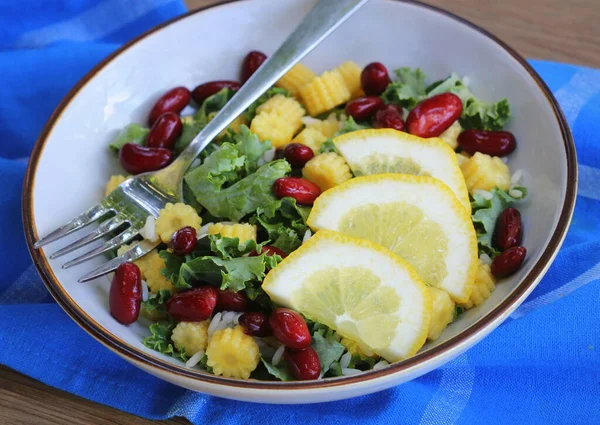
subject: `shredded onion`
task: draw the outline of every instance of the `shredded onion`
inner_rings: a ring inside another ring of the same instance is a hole
[[[523,176],[523,171],[522,169],[518,169],[520,170],[515,171],[511,177],[511,184],[514,186],[518,185],[522,182]]]
[[[490,192],[485,190],[477,189],[473,191],[474,194],[478,194],[482,196],[484,199],[489,200],[493,198],[493,194]]]
[[[520,198],[523,196],[523,192],[521,190],[515,189],[510,189],[508,193],[509,195],[515,198]]]
[[[373,366],[373,370],[379,370],[384,368],[390,364],[385,360],[381,360]]]
[[[350,362],[352,357],[351,353],[347,352],[340,358],[340,362],[339,362],[342,369],[347,368]]]
[[[491,265],[492,261],[492,259],[485,253],[484,253],[480,255],[479,260],[483,263],[489,265]]]
[[[214,224],[213,222],[209,222],[201,227],[200,228],[197,233],[197,238],[200,239],[200,238],[205,236],[208,234],[208,230],[211,225],[215,225]]]
[[[301,120],[304,125],[308,125],[315,124],[321,122],[320,120],[309,116],[303,116]]]
[[[139,232],[141,236],[150,241],[154,242],[158,241],[158,236],[156,233],[156,229],[155,224],[156,220],[154,216],[149,215],[146,219],[144,227]]]
[[[362,373],[362,371],[358,369],[350,368],[341,368],[342,374],[345,376],[354,375]]]
[[[222,314],[223,313],[219,312],[214,315],[209,325],[207,333],[209,338],[216,329],[220,323],[221,321]]]
[[[309,240],[312,235],[312,234],[311,230],[306,230],[305,234],[303,235],[302,244],[306,243]]]
[[[276,152],[277,151],[273,148],[264,152],[262,156],[260,157],[267,163],[273,161]]]
[[[273,355],[272,360],[272,365],[275,366],[281,361],[285,348],[284,344],[283,346],[282,344],[275,352]]]
[[[198,364],[202,359],[203,358],[205,353],[204,350],[201,350],[197,352],[191,357],[188,360],[185,364],[186,367],[192,368]]]
[[[141,280],[142,294],[142,301],[147,301],[149,296],[149,290],[147,284],[145,280]]]

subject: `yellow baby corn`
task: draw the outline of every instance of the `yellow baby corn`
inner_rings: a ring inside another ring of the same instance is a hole
[[[328,139],[322,132],[315,128],[307,127],[300,132],[292,141],[294,143],[299,143],[307,146],[311,148],[315,154],[315,155],[319,153],[322,144]]]
[[[173,330],[171,337],[176,348],[181,351],[185,348],[185,352],[188,356],[192,356],[198,352],[206,349],[208,340],[208,328],[210,321],[206,320],[201,322],[180,322]]]
[[[220,133],[217,137],[221,138],[229,134],[229,130],[231,130],[235,132],[235,133],[239,133],[241,125],[247,125],[248,121],[244,115],[240,115],[233,121],[229,124],[227,128]]]
[[[470,194],[475,190],[484,190],[488,191],[497,186],[501,189],[508,190],[511,182],[511,174],[509,168],[500,158],[491,156],[478,152],[460,166]]]
[[[307,125],[306,128],[310,128],[318,130],[328,139],[333,138],[340,129],[342,125],[333,112],[326,120],[317,120]]]
[[[362,346],[357,342],[351,339],[343,337],[340,341],[341,344],[345,346],[348,352],[353,355],[357,355],[364,359],[368,357],[378,357],[373,351],[369,350],[367,346]]]
[[[202,221],[193,207],[182,203],[167,203],[164,209],[160,210],[159,215],[155,222],[156,232],[164,243],[169,242],[173,234],[180,229],[184,227],[190,226],[197,230],[199,229]]]
[[[105,196],[108,196],[111,192],[128,178],[124,176],[120,175],[112,175],[106,185],[105,190]]]
[[[282,88],[286,89],[292,96],[296,95],[301,87],[305,84],[316,78],[316,74],[310,69],[304,65],[300,63],[291,68],[275,85]]]
[[[361,83],[361,76],[362,70],[354,61],[348,61],[343,63],[335,69],[341,74],[348,89],[351,94],[352,98],[356,98],[361,96],[362,92]]]
[[[281,115],[286,115],[286,113],[295,112],[296,115],[299,109],[302,109],[301,105],[294,99],[285,96],[281,94],[277,94],[265,102],[256,109],[256,113],[259,114],[265,112],[277,112]]]
[[[258,136],[261,141],[266,140],[270,140],[274,148],[279,148],[284,146],[289,143],[301,127],[304,114],[304,110],[300,104],[295,100],[281,95],[276,95],[260,106],[257,110],[257,114],[251,123],[251,131]]]
[[[490,265],[480,262],[476,274],[472,293],[468,301],[460,306],[467,308],[467,309],[478,306],[488,299],[495,288],[495,277],[492,275]]]
[[[171,282],[167,278],[162,275],[162,269],[166,267],[164,260],[159,255],[156,249],[135,261],[135,264],[139,267],[143,277],[147,284],[150,291],[153,292],[157,292],[164,289],[174,292],[174,288]]]
[[[134,263],[139,267],[141,274],[141,278],[145,279],[146,273],[152,266],[153,263],[158,262],[161,264],[160,267],[164,267],[164,262],[160,263],[162,260],[159,256],[157,251],[153,250],[144,256],[134,261]],[[135,242],[129,244],[125,244],[118,248],[117,252],[117,256],[120,256],[131,249],[137,243]]]
[[[229,328],[215,331],[209,340],[206,352],[207,358],[207,365],[212,368],[214,374],[232,378],[243,379],[248,379],[252,371],[256,369],[260,360],[259,348],[254,338],[245,334],[243,328],[238,325],[233,329]]]
[[[299,92],[300,97],[307,109],[310,115],[315,116],[332,109],[350,100],[351,94],[347,87],[343,77],[339,71],[333,70],[324,73],[302,87]]]
[[[429,292],[432,300],[432,306],[431,319],[427,339],[432,341],[437,339],[445,329],[454,319],[455,308],[455,304],[446,292],[433,287],[428,287]]]
[[[464,152],[463,152],[455,154],[457,155],[457,160],[460,167],[462,167],[471,157],[467,154]]]
[[[341,156],[333,152],[317,155],[306,163],[302,171],[303,176],[307,179],[319,186],[323,192],[352,178],[349,167]]]
[[[208,235],[214,235],[219,234],[224,237],[233,238],[238,238],[240,243],[243,243],[249,240],[253,240],[256,241],[257,237],[257,226],[245,223],[231,224],[227,224],[217,223],[209,226],[208,231]]]
[[[446,131],[445,131],[438,137],[448,144],[452,149],[456,149],[458,146],[458,137],[463,129],[461,125],[457,119]]]

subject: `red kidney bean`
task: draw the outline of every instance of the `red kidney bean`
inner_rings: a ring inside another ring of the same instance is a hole
[[[250,51],[245,58],[242,63],[241,78],[242,84],[245,83],[266,60],[267,56],[263,53],[259,51]]]
[[[461,115],[463,107],[461,99],[453,93],[442,93],[424,100],[418,104],[409,114],[407,121],[407,127],[408,133],[424,138],[437,137],[450,127]]]
[[[315,380],[320,376],[321,370],[321,365],[320,360],[315,350],[310,346],[301,350],[296,350],[286,347],[284,353],[284,358],[286,361],[291,374],[298,380]]]
[[[496,222],[494,237],[494,244],[499,250],[504,251],[520,245],[522,240],[522,225],[520,212],[516,209],[511,207],[504,210],[499,216]]]
[[[465,151],[471,155],[479,152],[493,156],[504,156],[509,154],[515,150],[516,146],[516,139],[512,133],[504,131],[497,131],[475,130],[464,130],[458,137],[458,143]]]
[[[218,295],[216,307],[215,311],[230,311],[243,312],[247,310],[248,306],[248,299],[244,293],[240,292],[236,292],[226,289],[228,290],[219,290]]]
[[[171,112],[167,112],[158,118],[152,127],[148,135],[146,142],[146,147],[172,149],[177,139],[180,135],[182,131],[182,124],[178,114]]]
[[[346,104],[346,113],[356,120],[359,121],[372,117],[375,112],[383,106],[383,100],[378,96],[368,96],[366,97],[361,97],[360,99],[356,99]]]
[[[346,105],[345,112],[356,120],[364,120],[371,117],[377,110],[381,108],[384,104],[383,100],[377,96],[369,96],[353,100]]]
[[[384,65],[378,62],[369,63],[362,71],[361,76],[361,86],[365,93],[370,96],[377,96],[384,92],[386,88],[391,82],[387,69]]]
[[[319,187],[313,183],[303,178],[295,177],[286,177],[277,179],[274,183],[274,191],[275,195],[281,198],[284,197],[293,197],[299,205],[312,205],[314,201],[321,193],[321,191]]]
[[[389,128],[401,131],[405,130],[405,123],[402,117],[402,108],[396,105],[389,104],[384,106],[377,111],[374,118],[373,123],[374,128]]]
[[[284,157],[284,149],[278,148],[280,149],[276,149],[275,153],[274,160],[283,159]]]
[[[168,247],[177,255],[183,256],[191,253],[195,249],[197,242],[197,233],[195,229],[191,226],[187,226],[180,229],[174,233],[171,239],[168,244]]]
[[[287,161],[293,166],[298,167],[303,167],[308,161],[314,157],[314,153],[310,147],[297,143],[290,143],[285,147],[284,152],[284,156]]]
[[[494,276],[501,278],[510,275],[519,269],[525,258],[527,252],[525,247],[520,246],[518,247],[512,247],[505,251],[494,259],[491,265],[491,271]]]
[[[290,309],[284,308],[278,308],[272,312],[269,321],[275,337],[281,342],[288,347],[296,349],[301,349],[310,346],[311,342],[311,336],[305,321],[298,313]]]
[[[287,257],[286,253],[280,249],[276,247],[268,245],[266,245],[262,247],[260,254],[261,254],[266,253],[267,256],[279,255],[283,258]],[[254,251],[248,255],[250,256],[258,256],[259,254],[255,251]]]
[[[174,294],[166,303],[166,307],[168,314],[178,321],[183,321],[198,322],[208,319],[212,314],[216,306],[218,296],[218,292],[216,288],[212,286],[203,286],[203,287],[192,289],[187,291]]]
[[[259,312],[248,312],[241,315],[239,319],[239,324],[245,328],[245,333],[251,336],[264,337],[271,335],[272,333],[268,318],[265,313]]]
[[[149,115],[149,124],[153,125],[156,120],[162,115],[168,112],[179,113],[189,104],[191,96],[189,89],[182,87],[177,87],[170,90],[166,93],[156,102]]]
[[[228,88],[234,90],[239,90],[241,86],[239,82],[235,81],[225,80],[218,81],[213,81],[202,84],[196,87],[192,92],[192,96],[196,103],[200,105],[209,97],[215,94],[225,88]]]
[[[140,269],[133,263],[127,262],[122,264],[118,267],[112,280],[109,296],[109,301],[110,311],[113,317],[121,324],[128,325],[136,321],[139,315],[142,298],[141,275]]]
[[[122,146],[119,152],[119,159],[122,166],[127,172],[134,175],[150,171],[154,171],[163,168],[170,163],[172,157],[172,153],[170,150],[163,148],[155,148],[145,147],[132,143],[127,143]]]

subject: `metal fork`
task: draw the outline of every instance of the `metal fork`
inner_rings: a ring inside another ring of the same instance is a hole
[[[95,230],[50,255],[52,260],[83,247],[94,241],[120,231],[118,234],[99,246],[63,264],[62,268],[68,268],[82,263],[105,252],[116,249],[137,236],[143,227],[148,216],[158,217],[159,211],[169,202],[182,202],[182,183],[185,172],[201,151],[224,129],[288,71],[357,10],[369,0],[320,0],[278,50],[261,66],[224,107],[192,141],[173,163],[161,170],[138,175],[125,181],[98,204],[37,241],[34,246],[40,248],[105,217],[105,219]],[[156,247],[160,243],[143,240],[127,251],[80,278],[78,282],[85,282],[113,271],[123,262],[136,260]]]

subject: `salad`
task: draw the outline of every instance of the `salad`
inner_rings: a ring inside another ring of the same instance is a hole
[[[183,203],[167,204],[156,219],[149,216],[140,236],[158,244],[153,251],[132,263],[121,264],[111,283],[110,307],[113,317],[125,326],[139,320],[149,328],[143,345],[184,362],[186,366],[229,378],[271,380],[309,380],[356,374],[381,368],[414,355],[427,341],[435,341],[464,311],[481,305],[491,294],[498,280],[517,271],[525,259],[520,212],[514,206],[527,195],[520,170],[512,173],[506,160],[516,147],[515,135],[503,130],[511,114],[507,99],[492,103],[481,100],[470,90],[468,79],[454,73],[440,81],[428,82],[422,69],[398,68],[392,77],[381,62],[361,67],[351,61],[318,75],[304,65],[298,64],[229,125],[195,160],[183,179]],[[156,170],[168,165],[218,112],[267,57],[259,52],[250,52],[242,65],[241,81],[210,81],[190,90],[180,86],[165,93],[152,108],[147,125],[129,124],[110,145],[126,172],[110,178],[104,193],[108,194],[130,175]],[[117,250],[117,256],[133,248],[135,240]]]

